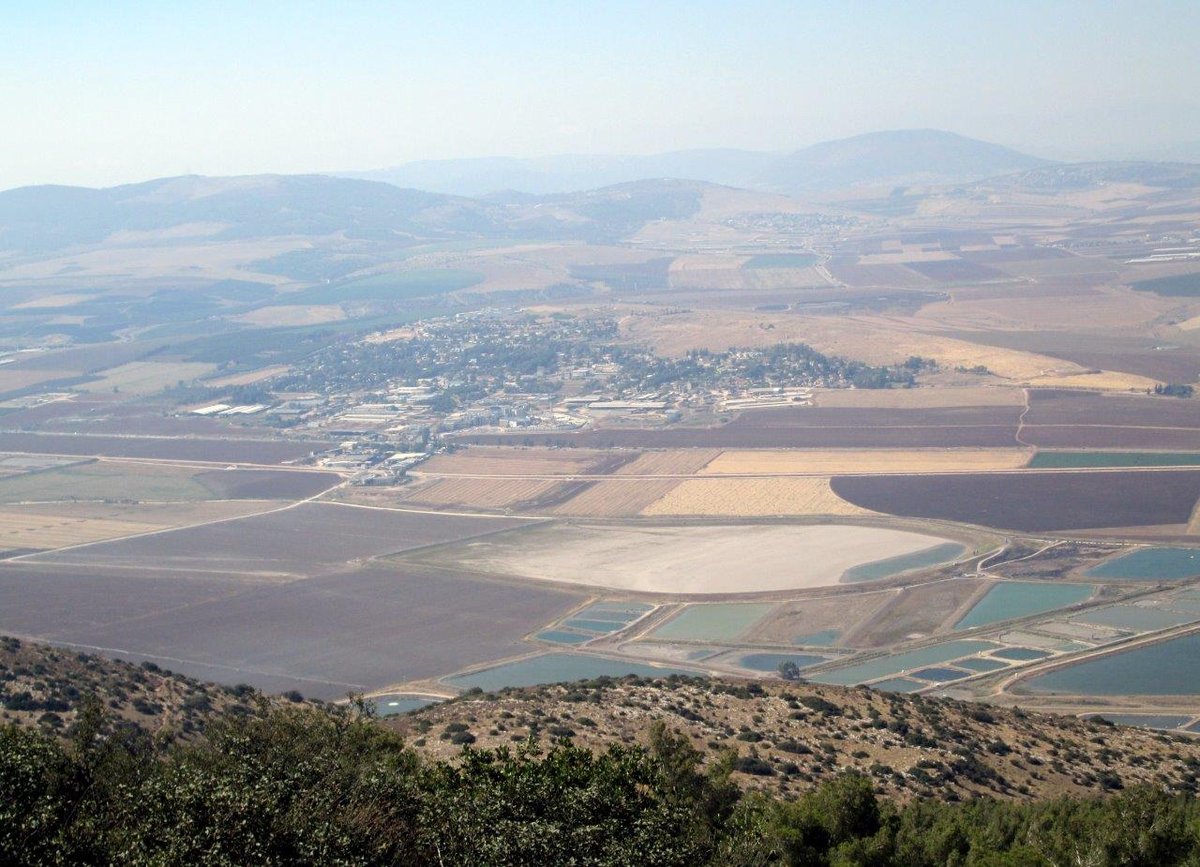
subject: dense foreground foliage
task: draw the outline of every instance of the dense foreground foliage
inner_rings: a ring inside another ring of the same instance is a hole
[[[692,747],[659,726],[648,750],[618,746],[596,755],[563,743],[540,755],[535,749],[466,751],[458,764],[423,760],[394,735],[355,713],[264,705],[257,714],[227,717],[210,726],[206,740],[162,750],[134,732],[102,738],[98,713],[84,714],[69,745],[35,730],[0,727],[0,863],[11,864],[546,864],[1048,865],[1147,865],[1200,864],[1200,801],[1135,788],[1106,799],[1067,799],[1030,804],[983,800],[954,804],[926,801],[899,806],[878,799],[865,777],[846,775],[790,803],[739,791],[728,779],[728,765],[702,771]]]

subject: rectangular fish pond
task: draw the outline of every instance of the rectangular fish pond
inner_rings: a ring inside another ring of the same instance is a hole
[[[966,553],[966,546],[956,543],[944,543],[929,548],[911,553],[862,564],[846,570],[841,579],[842,583],[855,583],[867,581],[880,580],[912,570],[934,566],[956,560]]]
[[[1079,695],[1200,695],[1200,634],[1192,634],[1122,652],[1108,654],[1051,671],[1024,682],[1021,687],[1034,692]]]
[[[995,585],[966,615],[954,625],[958,629],[980,626],[1041,613],[1076,604],[1090,598],[1095,590],[1095,586],[1082,584],[1027,582],[1006,581]]]
[[[812,674],[807,678],[815,682],[834,685],[854,685],[882,678],[897,676],[905,672],[970,656],[996,648],[996,643],[978,640],[958,640],[943,643]]]
[[[1085,573],[1087,577],[1108,580],[1141,581],[1166,581],[1200,577],[1200,549],[1190,548],[1143,548],[1095,566]]]
[[[672,619],[658,628],[653,634],[654,638],[667,640],[726,641],[735,639],[764,617],[775,607],[773,603],[713,603],[690,605]]]
[[[744,668],[761,672],[776,672],[783,663],[792,662],[800,669],[821,663],[829,661],[829,657],[806,654],[773,653],[764,652],[746,654],[737,658],[736,664]]]

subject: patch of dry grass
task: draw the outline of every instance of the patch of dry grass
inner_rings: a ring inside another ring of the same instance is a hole
[[[719,516],[833,515],[840,516],[873,514],[838,497],[831,489],[828,477],[781,478],[700,478],[683,481],[652,503],[642,509],[641,514],[648,516],[686,515]]]

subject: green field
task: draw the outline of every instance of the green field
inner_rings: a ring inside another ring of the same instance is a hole
[[[674,618],[657,629],[653,634],[656,639],[697,640],[733,640],[763,618],[774,606],[769,603],[730,603],[726,604],[702,604],[689,606]]]
[[[1200,297],[1200,272],[1195,273],[1170,276],[1135,282],[1131,284],[1133,288],[1139,291],[1152,292],[1161,296],[1180,297]]]
[[[37,472],[0,479],[0,503],[114,500],[163,501],[200,501],[214,498],[211,490],[193,479],[194,470],[184,468],[120,465],[91,462],[43,472]]]
[[[373,275],[330,285],[311,288],[295,294],[283,296],[288,304],[305,304],[309,305],[332,304],[354,301],[396,301],[440,295],[475,285],[484,279],[484,275],[477,272],[461,269],[422,269]]]
[[[1047,469],[1129,467],[1190,466],[1200,466],[1200,453],[1188,452],[1169,452],[1159,453],[1149,452],[1067,451],[1038,451],[1028,464],[1028,468]]]

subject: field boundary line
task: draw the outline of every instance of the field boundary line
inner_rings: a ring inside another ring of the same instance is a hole
[[[550,519],[542,516],[514,515],[506,515],[490,513],[448,511],[439,510],[381,506],[323,499],[320,504],[372,510],[443,516],[479,518],[488,518],[508,520],[537,521],[545,521]]]
[[[267,515],[289,510],[315,501],[322,496],[346,484],[345,479],[336,484],[305,499],[287,503],[281,506],[259,512],[215,519],[192,524],[160,528],[142,533],[51,549],[37,551],[9,558],[2,562],[14,562],[44,556],[50,556],[100,544],[133,540],[188,529],[192,529]]]

